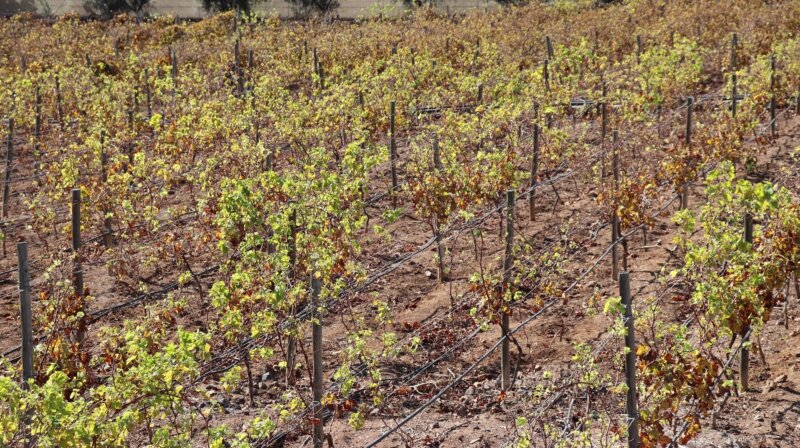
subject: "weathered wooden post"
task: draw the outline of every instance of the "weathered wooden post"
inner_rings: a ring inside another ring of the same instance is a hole
[[[35,378],[33,362],[32,308],[31,299],[30,276],[28,257],[27,242],[19,242],[17,245],[18,263],[18,276],[22,341],[21,347],[22,361],[23,366],[22,373],[22,386],[24,390],[28,390],[29,386],[29,381]],[[25,437],[24,448],[30,448],[35,446],[35,439],[31,437],[30,432],[31,415],[30,410],[24,415],[24,433]]]
[[[543,63],[543,76],[545,88],[545,90],[549,92],[550,91],[549,72],[549,59],[545,59]]]
[[[8,213],[10,198],[10,183],[13,159],[13,146],[14,126],[14,122],[13,118],[8,118],[8,131],[7,144],[6,161],[4,177],[3,193],[2,216],[4,219],[8,217]]]
[[[510,324],[509,319],[510,309],[506,309],[505,296],[511,287],[511,272],[513,264],[514,215],[515,199],[515,190],[509,190],[506,195],[506,238],[505,253],[503,265],[503,285],[499,299],[501,302],[500,308],[501,318],[501,335],[502,339],[501,358],[501,386],[503,391],[509,390],[511,385],[510,366]]]
[[[776,103],[776,95],[775,91],[776,79],[776,57],[773,52],[770,59],[771,70],[770,77],[770,101],[769,106],[771,122],[770,120],[771,139],[777,138],[777,126]]]
[[[292,208],[289,219],[289,230],[288,251],[290,275],[290,279],[294,280],[296,276],[297,250],[296,248],[297,232],[296,208]],[[287,342],[287,371],[286,378],[287,386],[291,386],[295,384],[296,350],[296,338],[292,335],[290,335]],[[297,311],[296,305],[292,305],[290,311],[292,320],[296,317]],[[294,206],[294,201],[290,201],[290,206]]]
[[[687,115],[686,116],[685,143],[687,147],[691,146],[692,136],[692,121],[694,98],[690,96],[686,100]],[[690,183],[687,181],[682,187],[680,207],[682,209],[688,208],[689,193]]]
[[[747,345],[748,340],[747,336],[749,332],[749,325],[742,330],[741,335],[743,339],[743,342],[740,353],[740,383],[742,391],[747,391],[749,388],[749,349]],[[751,214],[747,213],[744,219],[744,239],[748,246],[747,250],[752,250],[753,236],[753,220]]]
[[[41,108],[41,98],[39,85],[35,89],[35,116],[34,139],[34,177],[38,176],[40,168],[39,163],[41,147],[41,123],[42,119]]]
[[[612,245],[611,249],[612,263],[612,277],[614,281],[618,281],[619,273],[619,266],[620,222],[618,211],[617,209],[618,205],[617,197],[619,184],[619,161],[617,144],[618,142],[618,130],[612,131],[612,170],[614,178],[613,208],[612,213],[611,228],[611,241]]]
[[[34,378],[33,363],[32,311],[31,310],[31,298],[28,257],[27,242],[20,242],[17,244],[18,266],[18,277],[21,317],[22,341],[23,383],[23,387],[27,388],[27,384],[30,379]]]
[[[637,35],[636,38],[636,64],[639,65],[641,64],[642,41],[641,35]]]
[[[607,110],[607,86],[604,80],[602,83],[602,94],[600,103],[601,123],[601,178],[602,182],[606,177],[606,162],[605,145],[606,141],[608,117]]]
[[[144,80],[145,88],[147,113],[147,117],[148,121],[152,118],[152,100],[150,87],[149,82],[149,72],[146,67],[144,70]]]
[[[107,171],[108,163],[108,156],[105,144],[106,134],[105,130],[102,130],[100,135],[101,169],[100,178],[102,186],[106,184],[108,175]],[[103,214],[104,212],[103,223],[104,230],[103,235],[103,242],[106,247],[112,247],[114,238],[113,231],[110,215],[110,212],[107,207],[104,207]]]
[[[396,104],[393,99],[390,103],[390,157],[391,173],[391,180],[392,184],[391,191],[392,208],[397,208],[397,195],[398,186],[397,171],[397,158],[395,121],[396,117]]]
[[[433,217],[433,224],[437,249],[437,277],[440,282],[444,282],[446,278],[446,272],[444,267],[445,249],[442,239],[440,224],[437,213],[434,210]],[[440,151],[438,137],[435,133],[433,136],[433,157],[434,169],[437,175],[438,175],[442,172],[443,168],[440,157]]]
[[[55,77],[55,85],[56,107],[57,117],[60,129],[63,131],[64,127],[63,106],[62,103],[62,98],[60,86],[60,80],[58,74]]]
[[[74,294],[78,297],[84,296],[84,279],[80,254],[81,242],[81,190],[75,187],[72,191],[71,212],[72,236],[72,249],[74,258],[73,275],[73,288]],[[85,339],[85,329],[83,325],[79,323],[79,329],[77,337],[79,343]]]
[[[529,197],[529,206],[530,220],[534,222],[536,214],[536,187],[539,164],[540,142],[540,127],[538,123],[534,123],[534,138],[533,153],[531,167],[531,179]]]
[[[178,64],[177,57],[176,53],[172,47],[169,47],[168,51],[169,50],[171,62],[171,76],[175,85],[177,83],[178,69]]]
[[[638,410],[636,380],[636,349],[634,319],[632,309],[632,300],[630,288],[630,280],[628,272],[621,272],[619,280],[620,293],[625,310],[625,325],[626,329],[625,342],[625,370],[627,390],[626,399],[626,409],[628,424],[628,448],[639,448],[639,443]]]
[[[312,288],[312,305],[313,309],[312,332],[313,370],[313,380],[312,384],[313,394],[313,413],[314,417],[313,428],[313,444],[314,448],[322,448],[324,440],[324,432],[323,409],[322,401],[323,397],[323,359],[322,355],[323,343],[322,313],[320,300],[321,280],[312,274],[311,284]]]

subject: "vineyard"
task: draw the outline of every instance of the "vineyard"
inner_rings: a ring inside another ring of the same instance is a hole
[[[0,446],[19,447],[670,447],[689,446],[784,447],[800,445],[800,49],[800,3],[790,0],[631,0],[605,7],[578,0],[452,13],[420,6],[401,18],[346,21],[291,21],[230,12],[190,23],[163,16],[140,23],[124,15],[108,21],[20,16],[0,20],[0,140],[4,145],[0,284]]]

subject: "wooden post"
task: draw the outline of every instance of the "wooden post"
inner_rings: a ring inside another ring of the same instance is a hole
[[[34,176],[37,176],[40,168],[39,164],[41,145],[41,121],[42,117],[41,112],[41,98],[39,85],[35,89],[35,117],[34,140]]]
[[[171,62],[171,75],[173,79],[173,83],[176,84],[177,82],[178,70],[177,57],[176,53],[172,47],[169,47],[169,50]]]
[[[477,86],[477,102],[478,104],[482,103],[484,90],[484,84],[480,81]]]
[[[75,295],[81,297],[84,292],[84,281],[81,261],[79,251],[81,247],[81,191],[77,187],[72,190],[71,213],[72,235],[72,249],[74,257],[73,278],[73,290]],[[80,326],[77,338],[79,343],[83,341],[85,337],[85,329]]]
[[[152,118],[152,102],[151,93],[149,83],[149,72],[147,68],[145,68],[144,71],[145,94],[146,94],[147,117],[148,121]]]
[[[63,131],[64,127],[63,106],[62,103],[62,99],[60,87],[60,83],[59,76],[56,74],[55,79],[56,109],[57,117],[60,129]]]
[[[684,143],[688,146],[692,144],[692,109],[694,109],[694,97],[686,97],[686,134],[684,139]]]
[[[313,367],[313,380],[312,384],[313,394],[313,413],[314,417],[313,430],[313,444],[314,448],[322,448],[324,440],[323,406],[321,402],[323,398],[323,366],[322,349],[323,351],[322,317],[320,300],[321,280],[312,275],[311,285],[312,287],[312,304],[313,308],[312,333]]]
[[[639,448],[638,411],[636,381],[636,349],[634,321],[632,310],[632,300],[630,288],[629,272],[621,272],[619,281],[620,293],[625,310],[625,324],[626,328],[625,343],[626,348],[625,352],[625,370],[627,390],[626,399],[626,410],[628,422],[628,448]]]
[[[509,390],[511,386],[510,366],[509,315],[510,310],[506,310],[504,297],[506,292],[510,289],[511,271],[513,264],[514,214],[515,194],[515,190],[508,190],[506,197],[506,240],[505,255],[503,265],[503,286],[499,300],[501,300],[500,312],[501,314],[501,334],[502,340],[501,363],[501,386],[503,391]]]
[[[549,60],[545,59],[543,63],[543,77],[546,91],[550,92],[549,73],[549,68],[548,70]]]
[[[604,180],[606,176],[606,166],[605,146],[607,131],[607,124],[608,120],[607,111],[607,85],[603,80],[602,85],[602,94],[600,106],[601,106],[601,148],[602,152],[601,163],[601,179]]]
[[[617,207],[617,197],[619,182],[619,160],[617,147],[618,135],[618,130],[612,131],[612,170],[614,178],[613,208],[612,213],[611,228],[611,238],[612,246],[611,250],[612,262],[612,277],[614,281],[618,281],[619,273],[619,253],[620,223]]]
[[[296,279],[296,257],[297,259],[296,242],[297,227],[296,216],[296,209],[292,208],[290,215],[290,229],[288,245],[288,252],[290,271],[290,279]],[[286,378],[287,386],[295,385],[295,374],[296,340],[294,336],[290,336],[287,342],[287,369]],[[290,312],[293,320],[297,312],[296,305],[292,305]],[[294,204],[293,200],[290,204]]]
[[[694,100],[691,96],[686,99],[687,114],[686,117],[685,144],[687,147],[691,145],[692,131],[692,117]],[[680,209],[684,209],[688,208],[689,192],[689,182],[683,185],[683,190],[681,193]]]
[[[237,38],[234,43],[234,67],[238,68],[240,64],[239,65],[240,54],[240,50],[239,45],[240,47],[240,42],[238,38]]]
[[[13,118],[8,118],[8,131],[7,144],[6,161],[4,177],[3,194],[2,215],[4,219],[8,217],[8,213],[10,198],[10,182],[13,159],[13,146],[14,124]]]
[[[101,173],[100,178],[102,186],[107,183],[107,178],[108,156],[105,145],[106,132],[102,129],[100,136],[101,166]],[[105,246],[110,248],[113,244],[113,230],[110,217],[108,216],[109,212],[108,210],[104,208],[103,213],[104,213],[103,222],[104,227],[103,240]]]
[[[21,334],[22,340],[21,349],[23,369],[22,370],[22,387],[25,391],[29,389],[29,381],[35,378],[33,358],[32,311],[29,264],[28,257],[27,242],[17,242],[18,266],[18,278],[20,305],[21,329]],[[30,409],[25,413],[24,420],[24,434],[25,440],[23,446],[26,448],[31,448],[35,446],[35,438],[30,435],[31,414]]]
[[[617,129],[612,131],[612,167],[613,173],[615,190],[619,188],[620,175],[619,166],[619,149],[618,147],[619,133]]]
[[[545,37],[546,42],[547,58],[548,60],[553,59],[554,55],[554,52],[551,39],[549,35]]]
[[[18,266],[19,279],[18,277],[21,317],[22,337],[23,387],[27,389],[28,380],[34,378],[33,363],[32,313],[31,308],[30,283],[29,272],[27,242],[20,242],[17,244]]]
[[[438,259],[437,264],[437,277],[440,282],[444,282],[446,278],[446,272],[444,267],[445,249],[442,239],[438,216],[434,211],[433,218],[433,224],[437,248],[437,255]],[[440,157],[440,151],[438,137],[435,133],[433,136],[433,155],[434,169],[437,175],[441,172],[443,168]]]
[[[77,253],[81,247],[81,190],[77,188],[72,189],[71,213],[72,235],[71,239],[72,243],[72,249],[77,258]],[[74,271],[75,279],[74,290],[76,294],[83,294],[83,280],[82,271],[79,265],[79,262],[76,262],[76,267]]]
[[[732,74],[732,87],[731,100],[732,104],[731,109],[733,118],[736,118],[737,112],[737,75],[734,71]]]
[[[248,69],[252,70],[254,67],[254,51],[251,47],[248,51]]]
[[[686,100],[687,113],[686,118],[685,143],[687,146],[691,145],[692,131],[692,122],[693,108],[694,98],[690,96]]]
[[[529,196],[529,206],[530,220],[534,222],[536,214],[536,191],[535,187],[537,182],[537,178],[539,165],[540,139],[540,127],[538,123],[534,123],[534,138],[533,153],[531,167],[531,180]]]
[[[749,324],[742,331],[743,344],[740,353],[740,362],[739,366],[740,374],[740,383],[742,391],[746,392],[749,388],[749,349],[745,344],[749,341],[746,337],[749,329]],[[749,213],[744,216],[744,238],[746,243],[748,243],[748,250],[752,250],[753,236],[753,222],[752,217]]]
[[[233,33],[236,34],[238,33],[238,29],[240,13],[238,6],[237,6],[234,11],[233,24]]]
[[[313,65],[312,67],[313,73],[319,76],[319,61],[317,49],[315,46],[313,49]]]
[[[396,170],[397,160],[396,148],[395,127],[396,103],[393,99],[390,103],[390,154],[391,176],[392,185],[391,190],[391,199],[393,208],[397,208],[397,198],[396,196],[398,188],[397,169]]]
[[[730,55],[730,71],[735,73],[736,69],[736,51],[738,43],[738,37],[736,33],[733,33],[732,38],[731,50]]]
[[[642,42],[641,35],[637,35],[636,38],[636,61],[637,65],[640,65],[641,61],[640,60],[642,48]]]
[[[619,229],[619,219],[616,210],[612,211],[611,230],[611,241],[612,246],[611,250],[612,262],[612,278],[614,281],[618,281],[619,273],[618,238],[619,239],[618,231]]]
[[[777,138],[777,127],[776,104],[775,83],[776,85],[776,57],[774,53],[772,53],[770,61],[771,66],[770,83],[770,91],[771,93],[769,106],[771,122],[770,120],[771,139]]]
[[[796,115],[800,116],[800,90],[799,88],[797,92],[796,92],[795,111],[795,115]]]

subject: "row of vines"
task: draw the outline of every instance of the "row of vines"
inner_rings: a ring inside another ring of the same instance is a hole
[[[7,147],[2,229],[0,350],[0,443],[4,446],[280,446],[338,420],[377,437],[382,415],[416,415],[461,381],[427,382],[455,356],[475,354],[478,337],[499,332],[507,345],[510,319],[520,328],[567,300],[590,308],[598,303],[580,287],[611,256],[629,266],[634,243],[647,247],[659,222],[672,214],[681,230],[674,250],[682,265],[662,275],[658,292],[637,306],[639,423],[643,446],[662,446],[695,438],[719,402],[736,391],[730,358],[749,349],[777,305],[787,302],[787,287],[800,266],[800,210],[792,168],[763,183],[742,178],[757,171],[777,125],[800,109],[800,6],[793,2],[631,0],[621,5],[599,7],[560,2],[449,16],[423,7],[400,19],[345,22],[285,22],[273,17],[216,15],[193,24],[164,17],[142,24],[123,16],[101,23],[67,15],[50,22],[22,15],[0,21],[0,104],[9,124],[0,133]],[[566,386],[548,378],[524,393],[499,380],[495,404],[518,392],[527,405],[506,413],[517,429],[502,443],[523,446],[612,446],[626,437],[618,372],[623,351],[603,346],[574,346],[575,381]],[[19,240],[29,243],[34,328],[33,377],[22,382],[14,244]],[[563,430],[553,404],[567,393],[584,394],[604,410],[573,416]],[[436,291],[445,301],[424,321],[397,320],[413,299]],[[662,298],[678,290],[689,297],[684,321],[660,313]],[[80,245],[72,245],[72,190],[80,196]],[[322,382],[316,376],[316,331],[324,331]],[[613,318],[622,311],[618,298],[610,298],[604,308]],[[399,434],[393,444],[436,446]],[[688,202],[700,181],[705,183],[702,204]],[[556,214],[570,206],[582,210],[574,219]],[[491,356],[495,347],[463,371],[465,375]],[[751,238],[744,239],[743,221],[755,223]],[[615,341],[625,326],[621,318],[611,329]],[[605,233],[612,235],[597,252],[594,242]],[[425,274],[405,281],[420,265]]]

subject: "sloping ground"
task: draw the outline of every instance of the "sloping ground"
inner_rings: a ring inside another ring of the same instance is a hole
[[[395,447],[502,447],[511,444],[517,431],[515,420],[519,416],[542,415],[542,424],[570,421],[570,416],[585,416],[610,408],[625,412],[621,394],[582,398],[578,392],[557,393],[540,403],[531,397],[536,385],[561,380],[568,383],[577,367],[573,361],[574,343],[586,343],[606,354],[609,367],[618,374],[621,368],[612,355],[622,348],[622,338],[606,333],[612,322],[605,315],[594,316],[592,298],[619,295],[616,285],[611,279],[610,256],[602,257],[610,237],[607,230],[598,234],[587,252],[569,265],[567,272],[585,272],[589,263],[601,259],[599,265],[585,277],[564,301],[524,328],[517,337],[522,358],[513,347],[514,365],[519,368],[512,392],[501,394],[499,386],[499,350],[494,353],[435,403],[378,446]],[[689,443],[689,447],[786,447],[800,445],[800,309],[800,298],[792,296],[787,311],[789,330],[784,328],[783,309],[775,310],[760,339],[767,364],[754,354],[751,359],[751,391],[728,399],[715,425],[706,420],[700,436]],[[494,344],[500,332],[492,327],[456,352],[434,371],[417,378],[404,396],[383,412],[372,414],[361,431],[353,431],[343,419],[335,419],[326,426],[336,447],[365,446],[402,420],[441,388],[450,383]],[[657,279],[679,266],[672,243],[676,228],[668,213],[655,224],[646,247],[637,235],[631,239],[629,264],[635,300],[664,291]],[[800,119],[793,117],[781,123],[781,137],[764,145],[751,143],[747,148],[758,155],[758,169],[750,179],[773,181],[797,191],[800,163],[793,153],[800,144]],[[586,192],[571,190],[554,214],[543,213],[541,222],[529,223],[522,218],[518,238],[536,239],[545,229],[592,209],[591,191]],[[397,322],[424,323],[432,311],[449,306],[451,284],[434,286],[428,283],[428,293],[412,299],[407,311],[398,313]],[[682,302],[665,300],[661,311],[679,321],[685,318]],[[429,282],[421,270],[404,274],[401,290]],[[701,182],[697,183],[689,207],[697,211],[705,199]],[[531,313],[523,311],[514,315],[512,328]],[[305,446],[308,442],[308,436],[301,436],[291,446]],[[454,329],[469,323],[455,320],[446,324]],[[487,232],[498,227],[496,222],[487,226]],[[543,443],[545,439],[534,439],[533,446]],[[552,200],[541,208],[548,211]]]

